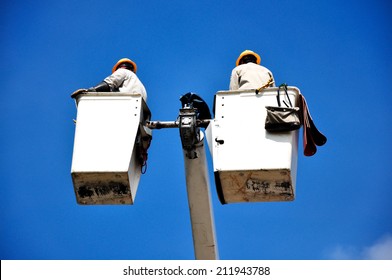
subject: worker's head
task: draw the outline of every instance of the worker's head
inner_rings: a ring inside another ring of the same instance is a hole
[[[137,67],[136,63],[131,60],[127,58],[122,58],[124,59],[121,59],[116,63],[112,69],[112,73],[114,73],[117,69],[122,68],[128,69],[129,70],[135,73],[136,73],[137,69]]]
[[[257,63],[255,64],[260,64],[261,60],[260,56],[256,53],[250,50],[246,50],[242,52],[237,59],[236,64],[236,66],[250,62]]]

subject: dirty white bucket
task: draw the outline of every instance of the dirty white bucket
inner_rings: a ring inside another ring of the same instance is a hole
[[[220,91],[216,93],[214,106],[215,114],[214,119],[207,128],[206,134],[212,157],[216,186],[221,203],[276,201],[294,201],[297,166],[298,146],[298,130],[290,132],[278,133],[269,133],[264,128],[266,113],[265,106],[277,106],[277,88],[268,88],[256,94],[254,90],[236,91]],[[294,87],[288,87],[288,94],[292,104],[298,107],[299,90]],[[287,99],[281,89],[281,100]]]
[[[137,139],[141,122],[151,114],[140,94],[110,93],[89,93],[76,96],[77,108],[77,116],[71,172],[76,197],[78,204],[133,204],[136,194],[141,174],[141,165],[138,159]]]

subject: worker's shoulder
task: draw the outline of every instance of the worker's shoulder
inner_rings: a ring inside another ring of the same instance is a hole
[[[127,69],[124,68],[120,68],[116,70],[113,74],[121,75],[126,76],[135,76],[137,75],[133,72]]]
[[[259,64],[253,63],[249,63],[247,64],[248,66],[249,67],[257,69],[267,69],[266,67]]]
[[[267,69],[263,66],[255,63],[249,62],[249,63],[238,65],[235,69],[241,70],[244,69]]]
[[[237,73],[237,75],[244,75],[245,73],[254,72],[269,72],[269,70],[263,66],[253,63],[249,63],[245,64],[242,64],[238,66],[233,69],[233,73]]]

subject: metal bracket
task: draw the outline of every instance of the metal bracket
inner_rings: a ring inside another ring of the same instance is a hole
[[[197,154],[195,150],[195,145],[200,142],[200,129],[197,125],[196,115],[198,110],[194,108],[185,107],[182,109],[180,109],[179,120],[179,124],[180,136],[183,148],[186,152],[187,158],[192,159],[197,158]]]

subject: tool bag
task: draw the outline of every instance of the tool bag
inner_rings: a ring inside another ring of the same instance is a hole
[[[277,101],[278,105],[277,107],[273,106],[266,106],[267,114],[265,122],[265,129],[269,132],[284,132],[296,130],[301,127],[300,115],[300,111],[299,107],[293,107],[287,92],[287,84],[283,84],[279,86],[277,94]],[[288,101],[290,105],[290,107],[283,99],[283,103],[287,106],[285,107],[281,107],[280,94],[280,89],[283,88]]]

